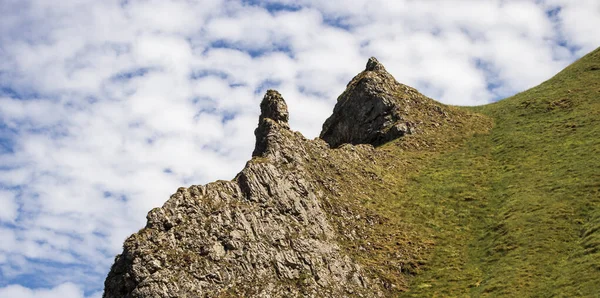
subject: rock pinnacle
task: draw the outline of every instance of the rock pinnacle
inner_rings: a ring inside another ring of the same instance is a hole
[[[258,122],[261,122],[266,118],[271,119],[280,124],[287,124],[289,119],[289,115],[287,105],[279,92],[275,90],[268,90],[263,99],[260,105],[261,110],[261,114]]]
[[[261,156],[267,152],[269,148],[273,149],[273,146],[275,146],[278,133],[282,129],[289,130],[289,123],[288,125],[289,115],[287,105],[279,92],[274,90],[268,90],[263,99],[260,105],[261,111],[258,126],[255,130],[256,144],[252,156]]]
[[[383,65],[374,57],[370,57],[366,65],[366,71],[385,71],[385,69]]]

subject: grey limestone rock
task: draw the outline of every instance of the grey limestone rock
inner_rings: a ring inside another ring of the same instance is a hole
[[[274,137],[276,137],[278,130],[289,130],[289,123],[288,125],[289,116],[286,104],[280,93],[274,90],[268,90],[263,99],[260,105],[261,111],[258,127],[255,129],[256,143],[252,156],[260,156],[268,152],[266,150],[277,150],[276,143],[271,144]]]
[[[328,148],[322,140],[311,141],[288,129],[286,104],[280,94],[275,91],[268,91],[261,105],[261,115],[256,133],[257,141],[254,157],[232,181],[218,181],[207,185],[181,188],[160,208],[155,208],[148,213],[146,227],[126,240],[122,254],[118,255],[105,282],[104,298],[127,297],[338,297],[382,295],[365,275],[361,267],[342,251],[336,241],[337,236],[322,207],[322,202],[327,200],[327,194],[318,188],[315,178],[307,168],[311,156]]]
[[[414,117],[418,116],[428,116],[422,113],[436,107],[443,110],[442,105],[437,104],[431,99],[425,97],[415,89],[399,83],[395,79],[376,58],[372,57],[368,60],[365,70],[352,79],[343,93],[339,96],[332,115],[325,121],[320,137],[332,147],[337,147],[345,143],[356,144],[370,144],[377,146],[408,134],[416,133],[420,121],[436,121],[427,117]]]

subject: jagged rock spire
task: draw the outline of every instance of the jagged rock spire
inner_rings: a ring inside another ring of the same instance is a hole
[[[347,86],[346,90],[339,96],[332,115],[325,121],[320,137],[332,147],[338,147],[344,143],[359,144],[370,144],[376,146],[404,136],[408,134],[420,133],[424,128],[437,127],[448,120],[448,111],[447,107],[421,94],[415,89],[399,83],[374,56],[369,58],[364,71],[355,76]]]
[[[346,90],[340,96],[332,114],[323,125],[323,129],[320,136],[332,147],[337,147],[345,143],[379,145],[412,132],[410,124],[405,121],[401,112],[406,104],[397,98],[398,94],[406,92],[403,87],[407,87],[398,83],[394,78],[375,57],[370,57],[367,63],[365,70],[356,76],[348,85]]]
[[[267,118],[273,120],[282,125],[287,125],[289,119],[289,115],[286,102],[278,91],[274,90],[268,90],[265,95],[260,105],[261,110],[261,114],[259,119],[259,123],[260,122]]]
[[[252,156],[262,156],[268,151],[271,142],[277,136],[277,131],[282,129],[289,130],[289,123],[288,125],[289,115],[287,105],[279,92],[275,90],[268,90],[265,95],[260,105],[261,111],[258,126],[255,131],[256,143]]]
[[[386,71],[383,65],[374,57],[370,57],[366,65],[366,71]]]

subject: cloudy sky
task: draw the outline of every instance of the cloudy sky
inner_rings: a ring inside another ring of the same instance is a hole
[[[345,1],[107,0],[0,0],[0,297],[100,297],[105,277],[125,238],[145,225],[145,214],[152,208],[160,205],[179,187],[232,178],[251,156],[261,97],[269,87],[280,91],[289,104],[291,126],[309,138],[315,137],[347,82],[363,68],[369,56],[376,56],[399,81],[417,88],[423,93],[448,104],[477,105],[492,102],[539,84],[575,60],[600,45],[600,1],[565,0],[531,1]]]

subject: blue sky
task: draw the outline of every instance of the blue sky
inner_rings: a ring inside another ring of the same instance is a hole
[[[0,187],[0,297],[100,297],[105,277],[125,238],[145,225],[145,215],[151,208],[161,206],[178,187],[234,177],[251,155],[261,99],[267,88],[277,88],[289,104],[291,127],[309,138],[316,137],[348,81],[363,68],[369,56],[376,56],[397,79],[446,104],[479,105],[501,99],[541,83],[581,56],[600,45],[600,1],[469,1],[465,0],[397,1],[260,1],[72,0],[58,1],[30,0],[0,0]]]

